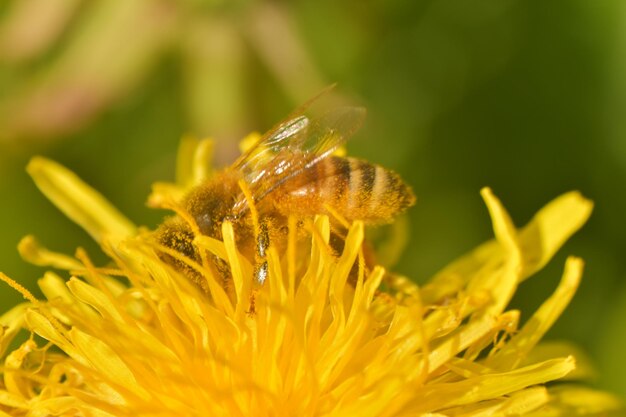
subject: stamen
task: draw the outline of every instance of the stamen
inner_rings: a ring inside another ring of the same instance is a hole
[[[12,288],[17,291],[27,300],[35,304],[40,302],[32,295],[33,294],[20,284],[6,275],[0,271],[0,280],[3,281],[7,284]]]
[[[61,334],[67,339],[68,337],[67,333],[63,325],[52,315],[48,309],[43,307],[41,302],[28,290],[23,286],[0,271],[0,281],[2,281],[9,285],[12,288],[20,293],[25,299],[33,304],[38,307],[40,307],[40,311],[57,331]]]

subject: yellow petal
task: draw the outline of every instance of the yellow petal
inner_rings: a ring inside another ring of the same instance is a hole
[[[65,284],[65,280],[55,273],[48,270],[44,275],[44,277],[38,281],[38,285],[48,300],[55,300],[55,302],[61,301],[66,305],[73,305],[76,301],[69,292]]]
[[[6,350],[22,327],[24,320],[24,311],[30,306],[27,304],[21,304],[14,307],[0,316],[0,357],[4,357]]]
[[[25,320],[29,329],[43,338],[53,343],[75,360],[85,365],[87,362],[83,355],[78,351],[66,337],[58,326],[52,323],[50,319],[43,314],[35,310],[30,309],[25,312]]]
[[[106,237],[122,238],[136,234],[136,227],[99,193],[78,178],[74,173],[57,163],[42,157],[34,157],[28,165],[27,170],[42,193],[65,214],[89,233],[98,243]]]
[[[108,320],[123,321],[123,318],[118,308],[110,298],[105,293],[78,279],[72,278],[67,284],[67,286],[75,297],[82,302],[92,307]]]
[[[490,213],[496,238],[500,244],[504,262],[496,262],[485,265],[478,275],[470,281],[467,290],[470,294],[475,293],[488,292],[493,299],[487,308],[481,310],[481,314],[487,314],[496,315],[501,313],[509,302],[515,292],[519,279],[521,256],[518,245],[516,229],[508,214],[500,202],[493,194],[490,189],[484,188],[481,192]]]
[[[46,297],[51,302],[53,315],[67,325],[73,323],[68,313],[72,312],[86,318],[87,316],[92,318],[95,314],[93,310],[81,303],[71,294],[66,285],[66,281],[53,272],[47,271],[42,279],[38,280],[38,285]]]
[[[585,198],[578,192],[569,192],[555,199],[540,210],[527,225],[517,233],[517,240],[522,256],[522,270],[520,274],[520,279],[525,279],[543,267],[552,257],[565,241],[585,223],[591,214],[593,203]],[[501,243],[492,240],[483,244],[471,252],[452,263],[437,274],[422,289],[422,298],[425,304],[433,304],[456,293],[460,290],[478,274],[482,273],[481,268],[489,264],[495,265],[505,259]]]
[[[561,195],[541,209],[526,227],[519,232],[519,240],[524,256],[524,270],[521,275],[526,278],[539,270],[549,261],[571,235],[583,226],[589,218],[593,209],[593,202],[585,198],[578,192],[574,191]]]
[[[212,174],[212,162],[214,151],[214,140],[205,139],[198,142],[198,143],[193,154],[193,159],[191,164],[192,170],[191,185],[197,185],[207,180]],[[177,161],[177,165],[181,163],[181,160]],[[182,161],[182,163],[186,163],[186,161]]]
[[[543,341],[533,348],[524,359],[521,363],[522,366],[547,360],[571,355],[575,357],[576,361],[576,369],[565,377],[564,380],[571,380],[576,381],[596,379],[598,376],[592,360],[587,353],[580,346],[568,341]]]
[[[99,338],[92,336],[77,329],[73,328],[70,332],[71,339],[75,346],[90,363],[93,368],[98,371],[99,375],[106,378],[111,386],[120,386],[146,400],[150,398],[150,394],[143,389],[138,383],[135,377],[131,371],[115,352]]]
[[[468,324],[455,333],[449,336],[438,346],[430,353],[428,360],[428,367],[430,373],[438,368],[486,334],[495,326],[496,320],[491,316],[484,316],[480,319]]]
[[[18,409],[27,410],[29,405],[27,401],[19,395],[13,394],[15,393],[10,393],[4,390],[0,390],[0,404],[5,406],[17,408]]]
[[[544,387],[533,387],[516,392],[509,397],[485,401],[446,410],[446,415],[457,417],[497,417],[520,416],[544,406],[550,399],[547,389]]]
[[[29,406],[30,415],[34,417],[55,416],[66,416],[75,415],[76,410],[79,409],[83,411],[85,415],[96,417],[115,417],[114,415],[92,406],[87,405],[82,401],[80,399],[68,396],[52,398],[36,402]]]
[[[214,142],[209,139],[200,140],[194,137],[188,136],[184,136],[180,142],[177,155],[176,172],[176,183],[162,182],[157,182],[152,185],[152,190],[148,198],[147,203],[148,207],[172,209],[172,204],[180,202],[185,196],[190,188],[203,182],[212,175],[213,170],[211,166],[214,150]]]
[[[239,144],[239,148],[242,154],[246,152],[252,148],[261,138],[261,134],[257,132],[252,132],[242,139]]]
[[[23,378],[19,371],[22,366],[31,352],[37,348],[35,344],[32,340],[28,340],[23,343],[6,357],[4,363],[3,381],[6,388],[9,392],[15,393],[19,393],[23,395],[27,395],[27,389],[22,382]]]
[[[503,373],[482,375],[452,383],[433,384],[427,385],[415,394],[410,411],[415,412],[437,411],[446,408],[467,404],[471,404],[505,395],[533,385],[539,384],[558,379],[566,375],[576,367],[573,357],[552,360]]]
[[[73,257],[63,254],[51,251],[41,246],[34,236],[29,235],[22,238],[18,245],[18,250],[23,259],[30,263],[40,266],[47,266],[59,269],[68,270],[73,270],[82,269],[83,265]]]
[[[146,203],[148,207],[170,209],[172,205],[182,200],[186,194],[186,190],[175,184],[163,182],[157,182],[152,184],[151,191]]]
[[[346,286],[350,271],[355,262],[357,255],[361,249],[364,236],[364,226],[362,222],[356,220],[349,229],[348,235],[345,241],[344,249],[338,261],[334,275],[335,279],[332,280],[330,291],[330,296],[339,302],[343,299],[343,292]]]
[[[580,258],[571,257],[567,259],[562,279],[554,294],[546,301],[542,305],[517,334],[515,334],[506,346],[494,355],[487,359],[486,365],[499,369],[513,369],[539,341],[560,315],[573,297],[582,276],[583,262]]]
[[[546,388],[544,387],[536,387],[532,388],[526,389],[511,395],[511,397],[504,401],[497,411],[501,416],[507,416],[524,415],[529,412],[535,410],[544,405],[548,402],[550,398]]]
[[[178,187],[185,189],[198,184],[210,177],[213,171],[211,167],[214,151],[214,141],[210,139],[199,139],[189,136],[184,136],[179,145],[176,164],[176,183]]]
[[[242,262],[240,261],[241,257],[236,248],[236,240],[233,228],[231,222],[224,222],[222,226],[222,231],[224,239],[224,246],[229,264],[233,281],[235,292],[237,297],[236,312],[236,319],[240,319],[244,315],[248,308],[248,300],[250,296],[251,288],[251,281],[245,278],[250,275],[244,272]]]
[[[607,393],[576,385],[571,385],[567,384],[550,388],[551,402],[543,408],[527,414],[527,417],[555,417],[612,416],[616,417],[624,415],[624,402],[615,396]]]
[[[182,189],[188,187],[194,183],[195,176],[194,171],[195,171],[194,162],[196,159],[195,155],[201,142],[198,138],[191,136],[184,136],[180,141],[177,154],[176,169],[176,186]]]

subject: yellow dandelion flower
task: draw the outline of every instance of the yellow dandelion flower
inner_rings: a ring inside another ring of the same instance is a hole
[[[285,257],[270,247],[268,253],[268,279],[264,286],[253,285],[253,264],[238,252],[232,224],[225,222],[222,228],[223,240],[200,237],[195,244],[227,261],[234,290],[230,295],[219,285],[209,285],[208,295],[157,256],[151,234],[133,225],[105,199],[62,166],[42,158],[34,158],[27,169],[43,193],[96,240],[112,262],[97,267],[80,248],[73,257],[45,249],[29,236],[18,247],[24,257],[34,263],[69,271],[69,280],[49,271],[38,282],[47,300],[38,300],[16,282],[3,274],[1,279],[22,293],[27,302],[0,316],[0,354],[3,359],[0,383],[0,416],[455,416],[545,416],[600,415],[622,407],[613,396],[571,384],[545,385],[573,374],[577,362],[565,345],[540,350],[539,341],[568,304],[579,283],[584,262],[574,257],[568,258],[559,287],[520,328],[520,312],[506,308],[518,285],[546,264],[568,237],[581,227],[590,214],[593,204],[575,192],[564,194],[539,211],[527,226],[517,230],[500,202],[488,188],[481,191],[493,222],[495,238],[448,266],[421,289],[403,277],[388,277],[380,266],[348,285],[351,268],[360,258],[364,235],[361,221],[350,225],[343,252],[337,257],[328,250],[330,227],[329,218],[319,215],[307,232],[308,248],[293,244],[294,234],[290,233]],[[211,151],[211,142],[186,140],[181,148],[178,184],[157,184],[149,201],[154,205],[180,197],[189,186],[211,175],[206,163]]]

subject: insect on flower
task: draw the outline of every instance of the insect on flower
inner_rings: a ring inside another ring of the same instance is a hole
[[[235,231],[238,250],[255,264],[255,280],[262,284],[268,276],[266,254],[270,244],[279,248],[284,247],[288,230],[288,218],[293,215],[301,226],[307,218],[322,214],[349,222],[360,220],[367,224],[387,223],[415,202],[415,197],[409,186],[394,172],[375,164],[354,158],[337,156],[333,154],[363,123],[365,110],[359,107],[345,107],[337,108],[317,118],[310,118],[302,114],[308,103],[271,129],[233,164],[190,191],[183,201],[182,208],[188,219],[176,216],[165,221],[156,232],[161,245],[196,261],[200,259],[198,249],[193,243],[195,234],[188,220],[194,221],[200,234],[222,240],[222,226],[225,220],[231,222]],[[203,280],[195,276],[189,266],[169,254],[163,253],[161,258],[187,273],[205,290]],[[212,255],[214,271],[227,282],[229,272],[224,260]],[[341,222],[337,221],[333,228],[333,239],[341,247]]]

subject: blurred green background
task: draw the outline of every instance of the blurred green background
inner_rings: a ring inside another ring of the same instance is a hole
[[[410,213],[411,241],[396,269],[422,283],[453,259],[492,237],[489,218],[477,191],[484,185],[491,185],[521,227],[546,203],[564,191],[578,189],[597,203],[591,220],[567,245],[544,271],[523,284],[513,303],[528,316],[557,287],[566,254],[577,254],[587,261],[586,273],[578,295],[548,337],[573,339],[589,353],[600,371],[595,384],[626,396],[626,351],[626,236],[624,183],[626,178],[626,2],[618,0],[517,1],[513,0],[332,1],[294,2],[171,0],[12,0],[0,2],[0,261],[0,269],[33,290],[42,269],[23,263],[15,248],[21,237],[32,232],[50,249],[71,253],[80,245],[99,261],[98,250],[84,232],[63,217],[38,192],[23,170],[31,155],[42,154],[62,162],[105,195],[136,223],[154,227],[165,213],[149,210],[143,205],[153,180],[172,180],[177,143],[184,133],[218,138],[217,164],[225,165],[234,159],[237,138],[252,130],[263,131],[322,88],[336,81],[343,100],[367,106],[368,122],[348,147],[352,153],[400,171],[418,194],[418,204]],[[5,286],[0,294],[3,310],[21,300]]]

